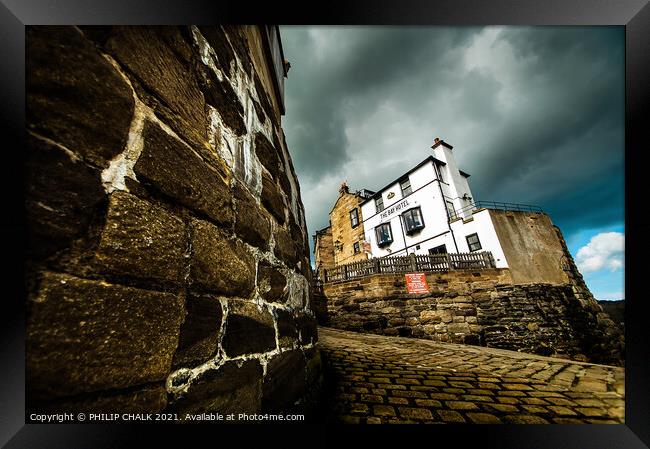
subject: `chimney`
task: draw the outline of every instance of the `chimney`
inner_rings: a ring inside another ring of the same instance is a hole
[[[347,182],[348,181],[343,181],[340,186],[339,191],[341,194],[345,193],[349,193],[349,188]]]
[[[443,145],[449,149],[450,149],[454,148],[443,140],[437,137],[435,137],[434,140],[434,142],[431,148],[434,149],[440,145]]]

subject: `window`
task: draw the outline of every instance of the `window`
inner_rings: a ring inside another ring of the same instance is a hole
[[[376,227],[375,230],[377,241],[377,245],[381,247],[388,245],[393,241],[392,237],[392,233],[390,223],[385,223]]]
[[[445,244],[429,249],[429,254],[446,254],[447,252],[446,245]]]
[[[350,212],[350,217],[352,229],[358,226],[359,222],[359,218],[358,209],[356,208],[351,211]]]
[[[446,201],[446,204],[448,216],[450,220],[453,219],[457,218],[456,217],[455,209],[453,203],[450,201]]]
[[[375,199],[376,211],[378,213],[384,210],[383,199],[383,197],[381,196]]]
[[[470,252],[473,252],[482,249],[482,247],[478,237],[477,233],[476,233],[466,236],[466,238]]]
[[[408,178],[400,182],[401,192],[402,190],[402,196],[404,197],[411,194],[412,192],[411,184],[409,179]]]
[[[360,246],[359,242],[355,242],[353,245],[354,253],[355,254],[359,253],[360,251]]]
[[[422,216],[420,206],[409,210],[403,213],[402,216],[404,220],[405,228],[407,234],[411,234],[424,228],[424,224]]]

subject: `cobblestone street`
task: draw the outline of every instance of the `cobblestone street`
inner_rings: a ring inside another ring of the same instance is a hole
[[[348,423],[498,423],[533,424],[549,423],[566,424],[592,423],[599,424],[624,422],[624,368],[590,364],[490,348],[437,342],[426,340],[365,334],[320,327],[319,338],[327,366],[326,376],[331,390],[328,414],[330,420]]]

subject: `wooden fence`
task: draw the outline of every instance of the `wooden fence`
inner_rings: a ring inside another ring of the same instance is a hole
[[[472,269],[472,270],[494,268],[496,267],[492,253],[488,251],[480,252],[442,254],[398,256],[377,258],[347,264],[324,270],[324,282],[330,282],[353,279],[379,273],[437,272],[453,270]]]

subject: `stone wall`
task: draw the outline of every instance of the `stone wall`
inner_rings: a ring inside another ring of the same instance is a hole
[[[497,210],[489,209],[490,217],[512,274],[513,281],[518,284],[529,283],[542,283],[563,284],[570,281],[563,269],[566,251],[562,244],[563,240],[558,228],[554,226],[549,216],[542,213]]]
[[[334,244],[334,253],[335,265],[341,265],[367,259],[368,257],[367,253],[363,252],[363,246],[359,243],[361,252],[355,253],[353,246],[355,242],[360,242],[364,239],[364,227],[360,204],[365,199],[344,189],[340,194],[330,214],[330,219]],[[359,225],[353,228],[351,224],[350,212],[357,207],[359,218]],[[342,246],[340,250],[335,247],[338,240]]]
[[[26,212],[28,225],[26,362],[28,410],[116,411],[251,412],[304,409],[320,378],[316,323],[311,307],[309,249],[299,186],[280,125],[280,106],[271,88],[273,76],[263,55],[261,27],[52,27],[28,26],[26,30],[27,94]]]
[[[476,292],[493,289],[498,285],[509,285],[511,281],[509,270],[503,269],[472,271],[455,271],[426,274],[430,294],[409,294],[406,289],[405,276],[401,274],[374,274],[361,279],[323,284],[323,292],[327,301],[328,318],[332,327],[350,330],[371,332],[386,335],[408,336],[453,342],[479,344],[480,327],[478,323],[475,301],[472,295]]]
[[[356,280],[324,284],[323,290],[327,303],[328,319],[332,327],[376,334],[407,336],[450,342],[487,346],[599,363],[620,364],[622,359],[621,344],[622,334],[606,322],[601,312],[584,306],[576,295],[573,285],[535,284],[513,285],[510,272],[507,268],[475,271],[454,271],[443,273],[426,274],[430,294],[407,294],[404,274],[379,274]]]
[[[334,250],[331,225],[315,233],[314,240],[315,276],[323,280],[325,270],[331,269],[335,266],[334,255]]]

